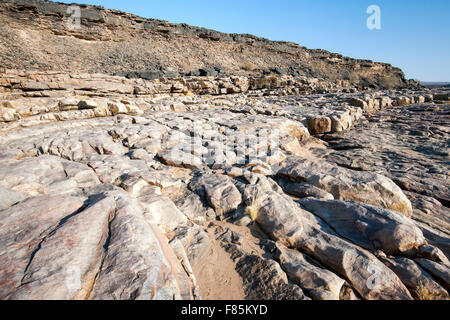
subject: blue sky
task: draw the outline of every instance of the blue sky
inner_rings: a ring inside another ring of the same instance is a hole
[[[407,77],[427,81],[450,81],[450,0],[444,0],[273,0],[188,0],[79,0],[80,3],[100,5],[104,7],[133,13],[143,17],[166,20],[176,23],[185,23],[230,33],[248,33],[274,40],[292,41],[309,48],[319,48],[343,54],[351,57],[386,62],[403,69]],[[381,30],[369,30],[366,26],[368,15],[365,10],[371,5],[378,5],[381,10]],[[62,1],[70,4],[72,1]]]

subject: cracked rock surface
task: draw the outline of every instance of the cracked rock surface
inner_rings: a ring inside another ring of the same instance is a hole
[[[3,80],[0,115],[0,299],[292,299],[296,300],[423,299],[425,290],[434,299],[448,299],[450,269],[449,256],[449,113],[448,94],[430,90],[414,90],[351,92],[335,91],[288,96],[264,89],[210,96],[203,93],[186,94],[163,91],[140,95],[124,89],[137,84],[120,77],[121,86],[95,83],[88,97],[77,89],[67,87],[58,95],[43,79],[59,80],[51,73],[24,89],[13,83],[17,73],[11,72]],[[86,75],[80,75],[76,81],[86,81]]]

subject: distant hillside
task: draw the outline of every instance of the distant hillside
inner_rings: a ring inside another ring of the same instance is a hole
[[[135,75],[147,75],[151,78],[168,75],[190,74],[197,75],[235,74],[239,75],[286,74],[308,76],[336,80],[350,80],[354,85],[389,88],[409,85],[402,70],[385,63],[375,63],[371,61],[353,59],[322,50],[311,50],[293,43],[272,41],[250,35],[228,34],[182,24],[174,24],[164,21],[143,18],[130,14],[114,10],[107,10],[101,7],[81,5],[81,29],[70,30],[66,25],[68,4],[30,0],[0,0],[0,66],[5,68],[43,70],[74,71],[91,73],[126,74],[137,71],[146,71]]]

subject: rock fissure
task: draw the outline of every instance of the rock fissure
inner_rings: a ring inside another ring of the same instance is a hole
[[[55,234],[56,231],[62,226],[70,219],[78,214],[83,211],[86,206],[86,204],[84,204],[84,205],[71,214],[65,217],[58,222],[56,226],[49,228],[50,231],[46,231],[44,236],[43,236],[38,244],[35,249],[31,252],[30,257],[26,266],[23,272],[23,276],[21,282],[21,283],[17,288],[24,286],[24,285],[28,283],[24,280],[27,276],[28,271],[30,266],[33,261],[34,258],[37,253],[41,248],[43,242],[48,238]]]

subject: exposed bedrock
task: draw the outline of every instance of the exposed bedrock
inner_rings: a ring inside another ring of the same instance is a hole
[[[0,299],[180,299],[223,298],[321,300],[392,299],[448,299],[449,279],[449,232],[448,94],[442,90],[409,89],[377,91],[362,91],[345,83],[283,75],[266,82],[250,75],[231,76],[219,71],[217,76],[177,77],[151,80],[92,74],[8,70],[0,76]]]

